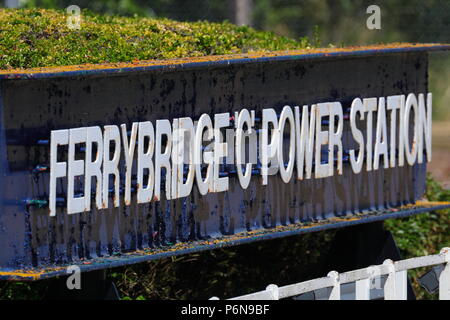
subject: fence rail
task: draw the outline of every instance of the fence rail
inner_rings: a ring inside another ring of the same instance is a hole
[[[355,283],[355,296],[356,300],[370,300],[370,293],[373,286],[373,280],[378,281],[381,286],[381,279],[386,278],[382,287],[385,300],[407,300],[407,270],[423,267],[429,267],[439,265],[443,265],[443,269],[439,276],[439,300],[450,300],[450,248],[443,248],[439,254],[407,259],[394,262],[389,259],[385,260],[383,264],[341,273],[332,271],[325,277],[280,287],[274,284],[270,284],[265,290],[229,299],[230,300],[277,300],[285,298],[293,297],[318,290],[327,288],[331,289],[328,295],[328,300],[341,300],[341,285]],[[219,300],[219,297],[213,297],[209,300]]]

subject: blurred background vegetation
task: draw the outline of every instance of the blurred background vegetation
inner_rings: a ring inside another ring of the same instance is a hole
[[[248,25],[260,30],[269,31],[298,40],[308,36],[316,46],[336,46],[394,42],[450,42],[450,0],[388,0],[384,1],[362,0],[108,0],[5,0],[7,6],[50,8],[63,9],[73,4],[94,12],[115,15],[153,17],[165,17],[182,21],[193,21],[204,20],[216,22],[227,20],[239,25]],[[262,289],[271,282],[280,285],[321,276],[314,270],[308,269],[308,264],[319,261],[326,252],[334,231],[329,231],[242,246],[171,258],[108,271],[108,276],[116,282],[123,297],[131,299],[146,299],[207,298],[213,295],[228,297]],[[427,198],[431,200],[450,201],[450,193],[447,189],[450,185],[450,57],[448,53],[432,53],[430,59],[429,86],[433,94],[433,161],[429,170],[437,182],[430,178],[428,182]],[[393,234],[404,257],[409,257],[437,253],[441,247],[450,246],[450,222],[449,211],[440,211],[408,218],[387,221],[385,225]],[[0,299],[23,298],[39,299],[45,295],[47,283],[42,281],[38,283],[0,283]],[[367,6],[377,4],[381,10],[381,30],[369,30],[366,26]],[[419,298],[430,298],[415,282],[414,286]],[[416,278],[417,270],[409,275]]]

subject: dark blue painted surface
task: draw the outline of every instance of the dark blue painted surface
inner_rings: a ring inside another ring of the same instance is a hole
[[[170,248],[160,248],[156,250],[145,250],[135,254],[112,256],[108,256],[91,261],[78,264],[82,272],[94,271],[108,268],[112,268],[154,260],[161,259],[182,254],[187,254],[237,245],[241,245],[257,241],[262,241],[303,234],[353,226],[366,223],[371,223],[388,219],[398,218],[402,218],[431,211],[446,209],[450,208],[450,204],[418,206],[414,208],[406,208],[393,211],[368,212],[360,215],[358,219],[350,219],[337,222],[336,221],[310,226],[303,228],[300,225],[289,230],[276,231],[272,230],[268,230],[264,233],[251,236],[242,235],[242,237],[222,237],[220,242],[212,242],[192,243],[191,246],[177,250],[170,250]],[[66,266],[63,265],[56,268],[41,269],[35,268],[20,270],[7,268],[0,270],[0,280],[17,280],[26,281],[51,278],[54,277],[67,275]]]
[[[343,52],[192,63],[175,65],[28,74],[0,77],[0,152],[1,167],[0,228],[0,278],[18,279],[21,271],[42,272],[37,278],[49,277],[64,273],[63,265],[78,264],[86,271],[219,247],[380,220],[430,211],[430,206],[394,212],[385,211],[390,208],[412,203],[421,198],[425,187],[426,163],[353,175],[347,161],[344,165],[344,175],[315,180],[294,181],[285,185],[278,176],[270,177],[266,188],[254,177],[249,188],[242,192],[231,167],[224,169],[230,177],[230,191],[201,197],[195,189],[188,198],[113,209],[99,210],[68,216],[65,211],[65,199],[59,197],[57,217],[49,217],[47,205],[48,191],[49,136],[51,130],[98,125],[120,124],[159,119],[171,119],[187,116],[197,121],[201,114],[239,111],[243,106],[260,112],[264,108],[274,108],[279,112],[284,105],[300,105],[328,101],[341,101],[345,107],[356,97],[377,97],[390,95],[427,92],[427,51],[445,49],[450,46],[436,46]],[[343,132],[344,151],[354,145],[349,132]],[[332,218],[349,216],[357,219],[336,222]],[[320,222],[318,226],[302,229],[302,224]],[[265,233],[257,236],[245,236],[249,231]],[[372,210],[372,215],[364,217],[357,214]],[[286,231],[274,227],[293,228]]]

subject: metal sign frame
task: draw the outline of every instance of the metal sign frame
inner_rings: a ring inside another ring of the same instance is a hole
[[[401,217],[450,207],[449,203],[432,203],[420,202],[425,186],[426,162],[357,173],[352,173],[348,152],[355,144],[347,123],[342,136],[343,148],[343,173],[319,179],[296,180],[285,184],[279,176],[268,176],[267,185],[253,177],[244,191],[239,184],[235,166],[219,166],[221,175],[231,178],[228,191],[203,194],[195,190],[186,198],[171,200],[162,197],[148,203],[138,204],[134,194],[136,188],[134,171],[128,188],[131,192],[129,200],[107,208],[68,214],[67,189],[54,196],[55,213],[49,215],[49,186],[51,171],[51,132],[76,128],[128,124],[167,119],[170,123],[185,116],[197,121],[204,114],[228,113],[232,117],[245,108],[255,111],[255,119],[268,107],[280,114],[285,106],[308,105],[338,101],[343,106],[345,122],[349,119],[348,110],[354,98],[367,98],[427,93],[428,51],[450,50],[450,44],[398,44],[386,46],[313,50],[140,62],[134,64],[90,65],[6,71],[0,71],[0,107],[1,117],[0,144],[0,210],[0,279],[19,280],[36,280],[65,274],[67,265],[78,264],[82,271],[97,270],[175,255],[262,240]],[[80,147],[72,150],[74,159],[88,148]],[[122,198],[128,189],[120,187],[118,193]],[[55,154],[55,163],[66,163]],[[255,165],[256,176],[263,168]],[[290,144],[284,142],[282,150],[287,150]],[[110,205],[118,199],[111,196]],[[106,186],[114,191],[113,183]],[[321,125],[329,125],[325,118]]]

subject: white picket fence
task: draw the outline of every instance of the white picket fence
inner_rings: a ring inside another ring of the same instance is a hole
[[[341,286],[346,284],[355,283],[355,295],[356,300],[371,300],[370,292],[373,287],[372,281],[384,279],[384,283],[381,288],[384,292],[383,296],[385,300],[407,300],[407,270],[416,268],[440,265],[444,266],[439,278],[439,300],[450,300],[450,248],[443,248],[439,254],[413,258],[394,262],[389,259],[384,261],[383,265],[372,266],[339,274],[338,272],[332,271],[325,277],[280,287],[273,284],[269,285],[265,290],[233,298],[229,300],[276,300],[297,296],[322,289],[330,288],[327,299],[332,300],[341,300]],[[209,300],[219,300],[219,297],[213,297]]]

